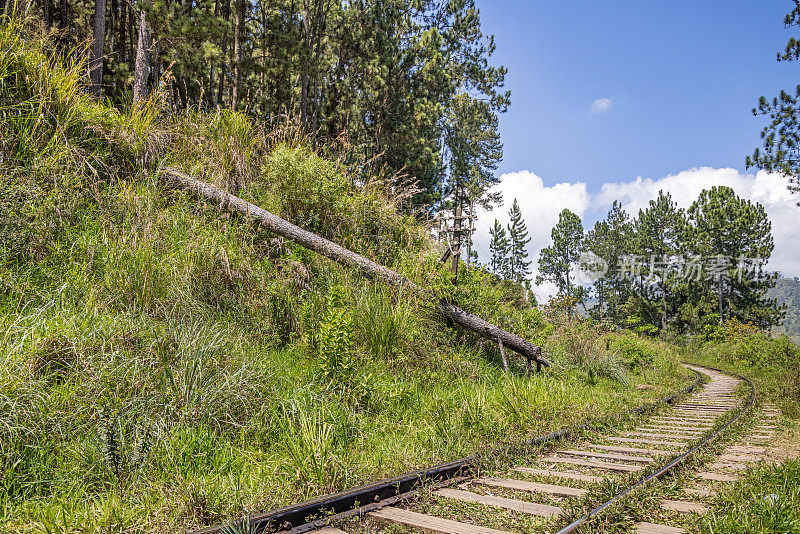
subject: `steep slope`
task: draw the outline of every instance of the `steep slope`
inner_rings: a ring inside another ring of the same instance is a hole
[[[171,116],[156,98],[139,109],[116,110],[82,93],[82,64],[69,65],[47,54],[48,45],[16,21],[0,27],[0,402],[0,531],[58,530],[64,521],[84,531],[171,532],[282,504],[476,451],[483,447],[654,398],[683,380],[670,349],[526,306],[518,289],[472,268],[454,288],[424,225],[399,208],[404,194],[316,153],[290,130],[267,133],[242,115],[223,111]],[[163,191],[158,173],[166,166],[178,167],[372,259],[547,348],[556,365],[543,376],[523,377],[520,361],[505,375],[494,346],[438,322],[426,302],[367,280],[359,274],[183,194]],[[656,388],[637,389],[645,381]]]

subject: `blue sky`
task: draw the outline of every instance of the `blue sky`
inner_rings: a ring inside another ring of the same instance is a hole
[[[795,5],[790,0],[763,0],[747,2],[696,1],[499,1],[477,0],[484,32],[495,36],[497,48],[491,63],[508,66],[507,87],[512,93],[511,108],[500,120],[505,157],[498,171],[506,204],[490,213],[480,213],[475,243],[482,258],[488,248],[488,228],[494,217],[505,223],[507,208],[518,197],[532,237],[528,250],[535,267],[540,249],[549,243],[549,234],[560,210],[566,207],[581,215],[586,228],[605,215],[613,199],[619,199],[634,216],[661,188],[670,192],[681,207],[687,208],[701,190],[714,185],[730,185],[740,195],[764,204],[772,221],[776,246],[769,267],[791,276],[800,275],[800,249],[793,232],[800,209],[785,187],[785,178],[744,168],[745,157],[760,143],[759,133],[766,120],[750,114],[761,94],[769,98],[800,83],[800,63],[777,63],[776,54],[799,29],[784,29],[783,17]]]
[[[508,66],[507,88],[512,91],[512,106],[501,120],[501,133],[506,147],[500,173],[533,167],[546,183],[565,180],[584,180],[591,188],[605,181],[629,180],[641,176],[660,176],[697,166],[732,167],[744,170],[744,159],[758,143],[762,121],[749,113],[760,95],[772,96],[799,83],[797,64],[776,62],[776,52],[784,46],[792,31],[783,28],[782,19],[794,4],[786,0],[761,0],[748,2],[680,1],[661,2],[649,1],[478,1],[485,33],[495,35],[497,49],[492,63]],[[609,98],[612,106],[604,113],[590,113],[594,100]]]

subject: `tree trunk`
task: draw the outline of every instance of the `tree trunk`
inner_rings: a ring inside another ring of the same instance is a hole
[[[173,169],[166,169],[164,177],[168,186],[186,191],[196,197],[209,201],[219,202],[223,209],[257,221],[266,228],[330,259],[360,269],[371,277],[397,287],[409,289],[418,294],[424,295],[424,290],[416,284],[390,269],[355,253],[339,245],[301,228],[255,205],[245,201],[215,186],[202,182]],[[539,365],[550,366],[549,362],[541,356],[541,348],[518,336],[504,330],[442,299],[437,302],[439,313],[454,323],[485,338],[498,342],[522,355],[529,361],[535,361]]]
[[[474,197],[470,197],[469,219],[470,223],[467,232],[467,236],[466,265],[470,266],[471,262],[472,246],[472,237],[474,230]]]
[[[62,32],[66,31],[69,26],[68,5],[67,0],[61,0],[60,5],[60,9],[59,28]],[[63,33],[61,38],[63,39]]]
[[[222,59],[220,67],[219,82],[217,93],[217,102],[218,106],[222,106],[224,102],[225,81],[226,75],[226,62],[228,55],[228,23],[230,15],[230,0],[225,0],[223,7],[223,17],[226,23],[222,43]]]
[[[93,43],[91,50],[91,57],[88,66],[90,82],[90,93],[99,97],[102,89],[102,79],[105,36],[106,8],[106,0],[95,0],[94,13]]]
[[[509,372],[509,368],[507,359],[504,347],[502,340],[498,340],[499,351],[500,351],[502,363],[503,364],[504,372],[508,373]]]
[[[138,104],[144,100],[147,96],[147,84],[150,66],[150,49],[152,42],[152,38],[150,26],[146,16],[146,11],[141,9],[139,34],[136,51],[133,93],[133,98],[134,104]]]
[[[244,24],[245,10],[245,0],[236,0],[234,11],[234,44],[233,59],[234,79],[231,108],[236,110],[241,98],[242,64],[242,37]]]

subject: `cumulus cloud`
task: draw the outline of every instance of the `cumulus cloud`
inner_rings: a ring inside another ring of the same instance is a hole
[[[582,218],[587,229],[592,225],[595,218],[604,218],[613,201],[618,199],[631,216],[635,216],[662,190],[667,191],[681,208],[688,208],[702,190],[717,185],[729,186],[740,196],[763,205],[772,224],[775,249],[768,265],[768,269],[780,271],[787,276],[800,276],[800,240],[796,239],[795,228],[800,209],[796,204],[798,198],[788,191],[785,177],[763,171],[756,173],[741,173],[735,169],[703,167],[691,169],[656,179],[639,177],[629,182],[610,182],[602,185],[599,192],[590,195],[584,182],[564,182],[545,187],[542,179],[529,170],[503,174],[496,189],[502,193],[506,203],[490,212],[479,211],[475,235],[475,244],[482,263],[489,262],[489,230],[495,218],[505,227],[509,223],[508,210],[517,198],[531,238],[528,248],[534,280],[540,250],[550,244],[550,231],[558,220],[558,215],[564,208],[568,208]],[[541,303],[557,292],[554,284],[543,284],[533,289]]]
[[[474,240],[481,262],[488,263],[490,259],[489,250],[490,235],[489,230],[496,218],[505,228],[509,222],[508,211],[516,198],[521,212],[526,223],[531,240],[527,248],[534,272],[532,279],[538,274],[535,269],[540,250],[549,244],[551,228],[557,223],[559,214],[565,207],[582,217],[589,205],[590,199],[585,182],[569,183],[558,183],[552,186],[545,186],[542,179],[528,170],[503,174],[498,185],[494,190],[501,193],[505,201],[502,207],[497,207],[491,212],[479,211]],[[556,293],[555,285],[549,284],[535,289],[536,295],[541,301]]]
[[[620,201],[632,217],[641,209],[646,208],[650,200],[655,198],[660,190],[668,191],[679,207],[688,208],[702,190],[716,186],[729,186],[740,196],[763,205],[772,224],[775,249],[768,265],[769,270],[778,270],[789,276],[800,276],[800,244],[796,237],[794,229],[800,210],[796,203],[798,199],[787,188],[787,179],[779,174],[760,171],[755,174],[743,173],[731,168],[700,167],[687,170],[657,179],[639,177],[631,182],[606,183],[592,200],[593,207],[607,211],[615,199]]]
[[[594,101],[591,106],[590,110],[592,114],[598,114],[603,113],[609,111],[613,103],[611,98],[601,98]]]

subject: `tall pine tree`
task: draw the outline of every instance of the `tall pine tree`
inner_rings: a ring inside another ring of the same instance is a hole
[[[690,229],[689,244],[693,251],[708,258],[713,257],[718,259],[717,272],[709,273],[705,283],[708,292],[715,293],[720,322],[732,317],[745,322],[752,322],[764,328],[777,324],[783,316],[783,309],[766,296],[767,289],[774,287],[776,275],[760,276],[753,262],[767,262],[774,248],[770,222],[762,205],[740,198],[730,187],[717,186],[704,190],[688,210]]]
[[[670,194],[659,191],[658,197],[650,202],[648,208],[641,210],[635,223],[634,245],[638,255],[642,256],[643,264],[640,296],[649,304],[648,311],[660,317],[660,328],[665,331],[673,311],[668,305],[671,277],[668,259],[680,253],[685,227],[685,213],[673,202]]]
[[[753,115],[769,117],[770,123],[761,130],[762,147],[755,149],[752,155],[746,157],[746,167],[755,166],[771,172],[779,172],[789,178],[789,189],[795,192],[800,192],[800,84],[788,92],[783,90],[770,101],[761,95],[757,107],[752,109]],[[777,61],[797,61],[800,57],[800,40],[792,36],[788,41],[783,51],[777,54]],[[793,0],[795,7],[784,18],[784,28],[800,27],[800,0]]]
[[[508,270],[510,278],[515,281],[521,283],[530,275],[530,267],[531,261],[527,260],[528,254],[526,247],[530,240],[528,236],[527,227],[524,221],[516,198],[514,200],[511,208],[509,211],[510,222],[508,226],[509,244],[509,249]]]
[[[570,272],[574,264],[578,261],[582,248],[584,236],[583,228],[580,218],[568,209],[564,209],[559,215],[559,221],[551,231],[552,245],[542,249],[538,263],[540,273],[537,277],[537,283],[548,281],[556,284],[560,294],[579,297],[581,292],[573,288]]]
[[[508,261],[509,243],[505,230],[496,218],[493,226],[490,230],[490,242],[489,246],[490,256],[490,266],[494,275],[505,276]]]

